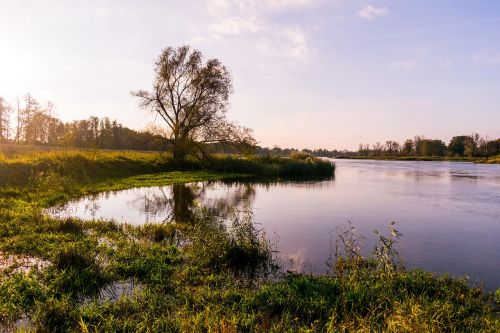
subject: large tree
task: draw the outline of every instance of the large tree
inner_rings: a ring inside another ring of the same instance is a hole
[[[169,47],[163,50],[155,64],[155,77],[152,91],[141,90],[131,93],[140,99],[140,107],[150,110],[161,118],[167,126],[168,132],[167,140],[172,146],[174,159],[178,162],[183,162],[188,154],[208,157],[203,145],[210,143],[221,143],[243,147],[249,147],[255,144],[250,130],[230,122],[226,118],[230,95],[232,91],[232,78],[226,67],[217,59],[211,59],[205,62],[200,51],[191,49],[188,45],[177,48]]]

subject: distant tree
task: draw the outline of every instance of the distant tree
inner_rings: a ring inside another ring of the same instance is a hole
[[[420,156],[422,155],[420,150],[421,148],[421,141],[424,140],[425,140],[425,136],[414,136],[413,143],[414,141],[414,148],[415,154],[416,156]]]
[[[50,117],[47,121],[47,138],[45,143],[50,146],[55,146],[60,145],[65,131],[65,127],[62,121],[54,117]]]
[[[381,156],[382,154],[383,149],[383,145],[380,142],[376,142],[373,146],[373,151],[376,156]]]
[[[468,157],[474,156],[477,150],[477,146],[475,141],[473,137],[469,136],[454,136],[448,146],[448,151],[450,155],[455,156],[470,156]]]
[[[37,140],[35,140],[37,128],[36,129],[37,124],[35,120],[35,114],[40,111],[41,107],[38,101],[29,93],[23,97],[24,107],[20,111],[20,121],[19,125],[20,139],[21,140],[28,144],[35,144]]]
[[[22,128],[21,111],[20,102],[18,97],[16,101],[17,102],[16,115],[16,128],[15,133],[14,142],[19,143],[21,142],[21,132]]]
[[[490,140],[486,137],[481,143],[478,149],[480,155],[485,157],[494,156],[500,154],[500,139],[496,140]]]
[[[358,147],[358,154],[362,156],[364,152],[364,146],[361,142]]]
[[[173,147],[173,157],[178,162],[183,162],[186,156],[190,154],[198,156],[197,151],[207,158],[203,144],[218,142],[246,147],[253,146],[255,142],[249,129],[241,127],[226,120],[226,115],[230,94],[232,90],[232,80],[229,72],[218,59],[211,59],[203,63],[201,51],[195,50],[191,51],[189,46],[183,46],[176,49],[171,47],[166,48],[160,55],[155,64],[155,77],[152,91],[141,90],[131,93],[140,99],[140,107],[150,110],[161,117],[169,129],[169,140]]]
[[[388,156],[395,156],[399,155],[401,148],[400,144],[396,141],[388,140],[385,144],[385,151]]]
[[[405,156],[409,156],[413,155],[414,151],[414,141],[410,139],[407,139],[404,143],[402,148],[402,152]]]
[[[434,140],[424,139],[419,142],[420,147],[419,149],[421,156],[445,156],[446,154],[446,146],[444,142],[440,140]]]
[[[470,137],[472,138],[473,146],[477,148],[476,149],[479,147],[482,141],[482,138],[480,134],[476,132],[473,132]]]
[[[10,118],[12,110],[12,109],[6,102],[3,97],[0,97],[0,143],[2,142],[6,142],[9,140],[10,136]]]

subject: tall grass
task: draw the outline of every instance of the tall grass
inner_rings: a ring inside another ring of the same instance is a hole
[[[0,185],[25,185],[36,179],[52,173],[64,177],[68,177],[80,182],[105,178],[115,178],[141,174],[172,170],[173,166],[169,155],[161,155],[152,153],[130,152],[80,151],[76,150],[57,150],[59,151],[40,152],[36,151],[10,157],[3,156],[0,160]]]
[[[329,177],[333,176],[335,169],[335,165],[328,161],[315,158],[302,159],[294,158],[286,158],[267,156],[261,157],[255,156],[242,158],[231,156],[225,156],[219,155],[212,159],[212,161],[203,163],[205,167],[218,171],[226,172],[241,173],[270,177],[299,178],[316,178]]]

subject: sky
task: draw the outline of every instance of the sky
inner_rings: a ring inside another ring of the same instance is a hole
[[[478,132],[491,138],[500,138],[500,1],[494,0],[407,0],[368,1],[348,0],[201,0],[196,1],[110,0],[0,0],[0,95],[12,104],[28,92],[42,102],[53,101],[57,116],[66,121],[86,118],[92,115],[108,116],[131,128],[142,129],[154,120],[153,115],[139,109],[131,91],[152,88],[154,62],[164,47],[189,45],[201,51],[206,59],[218,58],[231,70],[234,88],[228,118],[252,129],[259,145],[304,148],[356,149],[360,142],[371,144],[388,140],[402,141],[417,135],[449,141],[452,136]]]

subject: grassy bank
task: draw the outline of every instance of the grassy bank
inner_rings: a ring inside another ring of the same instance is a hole
[[[168,153],[140,152],[126,151],[58,150],[45,152],[37,151],[22,151],[17,152],[13,151],[6,153],[0,152],[0,185],[22,186],[50,173],[55,173],[60,176],[66,177],[79,183],[95,182],[105,179],[129,177],[135,175],[170,171],[207,170],[219,172],[245,174],[264,177],[305,177],[309,178],[326,177],[331,177],[335,171],[335,167],[332,163],[312,158],[243,157],[222,155],[214,156],[209,160],[188,160],[182,165],[176,165]]]
[[[459,157],[443,156],[445,157],[437,156],[377,156],[358,156],[356,157],[345,157],[345,159],[375,160],[394,161],[438,161],[461,162],[483,163],[486,164],[500,164],[500,156],[486,158],[482,157]],[[336,157],[339,159],[344,159],[344,157]]]
[[[487,159],[482,160],[481,163],[492,164],[500,164],[500,156],[495,156],[497,157],[491,157]]]
[[[466,281],[437,276],[420,270],[405,271],[393,258],[395,254],[391,236],[382,239],[372,258],[361,258],[357,253],[355,244],[343,242],[344,251],[329,259],[331,271],[328,276],[317,277],[283,272],[275,259],[272,242],[254,226],[250,215],[234,213],[228,224],[201,208],[190,221],[137,227],[106,221],[85,222],[71,218],[59,220],[41,213],[47,205],[92,192],[143,185],[172,184],[179,182],[240,177],[241,174],[202,170],[155,172],[172,164],[167,160],[149,159],[149,155],[141,155],[111,158],[106,152],[92,158],[68,152],[69,162],[60,157],[8,157],[1,162],[9,173],[14,171],[9,165],[19,163],[31,166],[24,183],[5,178],[0,195],[0,325],[11,330],[18,326],[40,331],[209,332],[281,332],[286,331],[319,332],[366,332],[375,331],[398,332],[448,331],[493,332],[500,328],[500,322],[491,305],[491,296],[476,288],[468,288]],[[127,163],[133,170],[113,172],[112,163]],[[230,159],[235,165],[222,170],[241,170],[238,159]],[[87,157],[83,167],[73,160]],[[85,166],[93,168],[91,172],[86,172]]]

